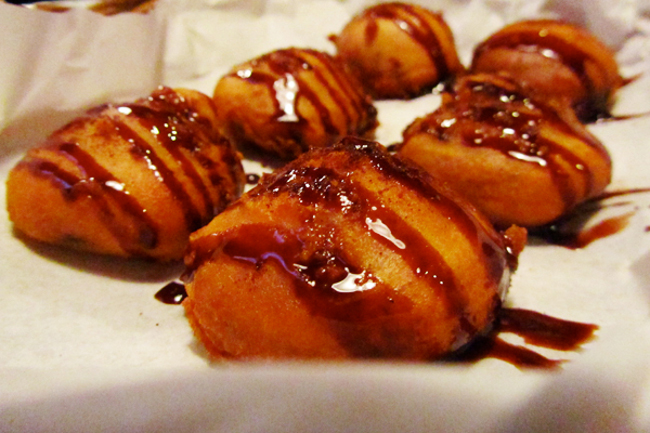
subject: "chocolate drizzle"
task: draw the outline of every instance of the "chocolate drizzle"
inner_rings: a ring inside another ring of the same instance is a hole
[[[306,152],[309,144],[305,138],[310,125],[299,105],[301,99],[305,99],[314,109],[326,135],[336,138],[349,134],[363,135],[376,127],[376,111],[369,100],[355,88],[349,77],[335,59],[328,54],[314,50],[289,48],[272,52],[235,69],[227,77],[245,80],[253,84],[263,84],[274,97],[275,108],[274,121],[285,131],[282,137],[276,137],[275,140],[290,138]],[[335,119],[336,114],[344,117],[342,123]]]
[[[115,237],[125,251],[135,255],[143,255],[144,251],[155,248],[158,242],[157,225],[146,213],[137,200],[124,189],[124,185],[96,161],[94,157],[75,143],[50,141],[50,144],[74,163],[82,173],[82,177],[75,179],[69,174],[64,174],[63,170],[49,170],[43,174],[52,175],[57,182],[65,184],[66,197],[74,201],[82,196],[87,196],[94,200],[100,210],[99,214],[105,225]],[[120,209],[131,217],[137,227],[138,241],[137,248],[134,247],[129,231],[116,222],[115,213],[117,209]],[[31,167],[43,169],[42,166]]]
[[[596,325],[564,320],[556,318],[533,311],[522,309],[502,308],[499,313],[493,329],[487,334],[477,338],[460,352],[451,356],[448,360],[466,362],[473,362],[487,358],[497,358],[521,368],[531,368],[554,369],[560,367],[564,360],[550,359],[526,347],[512,344],[505,341],[499,337],[499,333],[512,333],[524,338],[525,343],[541,347],[562,351],[573,351],[592,338],[594,332],[598,329]]]
[[[23,163],[36,175],[47,177],[60,186],[67,200],[76,200],[84,196],[91,197],[99,211],[100,218],[125,252],[137,256],[146,256],[159,245],[161,228],[141,202],[142,196],[129,186],[132,182],[110,165],[119,159],[113,156],[127,148],[123,158],[132,157],[136,163],[134,167],[146,167],[174,198],[184,214],[188,231],[196,230],[222,209],[234,194],[227,191],[216,191],[224,180],[220,172],[224,162],[239,164],[233,148],[212,130],[212,125],[208,119],[203,118],[174,90],[161,87],[148,98],[130,104],[114,105],[108,104],[89,110],[86,116],[75,120],[50,137],[44,147],[49,152],[63,156],[72,163],[72,167],[39,157],[27,157]],[[75,131],[86,129],[94,134],[88,142]],[[119,217],[120,211],[127,216],[126,220]]]
[[[170,282],[157,292],[154,296],[157,300],[166,304],[175,305],[180,305],[187,295],[184,284],[179,282]]]
[[[626,201],[605,206],[602,202],[608,199],[625,196],[650,192],[650,188],[637,188],[633,189],[610,191],[603,193],[584,202],[570,213],[547,225],[530,230],[531,235],[540,238],[549,243],[572,249],[578,249],[585,248],[593,242],[618,233],[627,227],[630,219],[635,213],[636,209],[614,216],[606,218],[586,228],[583,227],[588,217],[607,206],[625,206],[631,204]]]
[[[516,24],[496,33],[480,44],[474,51],[472,65],[476,65],[482,55],[490,50],[502,48],[527,53],[534,53],[545,58],[553,58],[572,71],[584,89],[585,95],[580,101],[572,101],[577,114],[584,122],[590,122],[609,115],[610,94],[620,85],[625,84],[620,76],[613,77],[606,75],[611,72],[599,72],[595,79],[605,81],[605,87],[598,87],[589,68],[593,69],[595,64],[602,67],[594,53],[595,49],[603,53],[608,50],[604,45],[600,47],[594,47],[580,38],[584,35],[583,29],[571,28],[577,35],[567,36],[568,29],[564,23],[551,20],[533,20]],[[600,42],[592,40],[591,44]],[[607,82],[615,79],[617,82]]]
[[[535,164],[549,171],[567,210],[572,208],[585,196],[593,195],[595,186],[594,176],[590,168],[591,164],[573,149],[552,140],[544,132],[545,128],[553,128],[592,148],[610,164],[609,154],[601,143],[580,125],[568,122],[559,112],[531,98],[512,82],[500,77],[479,74],[462,78],[456,85],[453,92],[447,94],[441,107],[405,132],[405,140],[417,133],[431,134],[441,141],[448,141],[457,136],[465,146],[494,149],[509,157],[526,163]],[[581,176],[584,192],[580,191],[579,182],[572,181],[572,175]]]
[[[350,150],[351,166],[336,170],[327,166],[302,165],[300,160],[262,179],[262,183],[248,193],[248,200],[255,201],[259,195],[280,195],[297,200],[302,207],[292,207],[292,216],[303,222],[298,228],[270,222],[242,224],[228,230],[196,238],[192,242],[184,280],[191,281],[196,270],[217,255],[248,264],[256,272],[262,272],[268,266],[283,274],[293,286],[297,296],[310,306],[312,315],[331,319],[339,337],[347,341],[356,331],[341,322],[362,326],[365,321],[405,313],[411,308],[409,299],[384,283],[371,268],[364,266],[361,252],[353,253],[356,242],[341,235],[334,220],[345,217],[346,224],[363,228],[365,234],[398,255],[411,270],[414,278],[423,280],[447,314],[458,319],[458,346],[479,332],[468,312],[469,301],[458,283],[456,275],[440,252],[408,221],[384,204],[380,193],[369,190],[354,180],[354,172],[366,170],[365,166],[355,167],[358,159],[373,165],[377,171],[413,189],[453,222],[459,233],[483,251],[488,276],[504,295],[503,273],[509,274],[510,269],[503,239],[496,234],[488,236],[484,227],[455,202],[438,191],[424,178],[424,174],[394,160],[388,161],[388,153],[361,140],[349,139],[334,147],[334,153],[340,146]],[[355,348],[363,338],[348,342]]]
[[[121,137],[132,145],[131,154],[137,158],[145,159],[147,165],[181,204],[186,220],[187,226],[193,230],[201,226],[202,212],[194,204],[189,194],[172,169],[168,167],[157,150],[151,145],[139,134],[131,129],[126,122],[113,119],[115,129]],[[160,131],[166,125],[172,124],[173,120],[163,118],[156,121],[151,121],[152,113],[144,107],[135,111],[140,119],[144,119],[143,114],[148,112],[149,116],[147,123],[150,131]],[[193,166],[187,162],[187,158],[180,152],[174,152],[176,159],[185,169],[192,167],[188,173],[195,184],[200,181]],[[202,182],[200,190],[205,191],[206,203],[210,204],[210,197]],[[164,146],[168,151],[171,147],[166,144],[172,140],[163,138]],[[170,137],[170,133],[158,132],[160,137]]]

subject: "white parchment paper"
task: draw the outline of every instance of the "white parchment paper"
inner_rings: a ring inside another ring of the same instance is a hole
[[[210,365],[192,336],[181,307],[161,304],[152,295],[181,271],[180,266],[166,266],[86,255],[32,243],[14,233],[3,205],[0,216],[0,431],[214,431],[225,432],[444,431],[519,432],[523,431],[602,432],[649,431],[650,418],[650,193],[610,199],[621,203],[595,214],[593,223],[613,215],[634,212],[627,229],[576,251],[532,241],[525,249],[510,292],[509,304],[572,320],[598,324],[597,338],[575,353],[541,352],[548,356],[572,359],[560,373],[524,371],[492,358],[473,365],[363,363]],[[0,3],[0,152],[0,196],[5,197],[5,176],[27,149],[87,108],[103,102],[133,99],[148,94],[159,84],[194,88],[210,94],[219,77],[233,65],[277,48],[299,46],[333,51],[327,35],[338,32],[356,11],[375,2],[326,0],[160,0],[150,15],[123,14],[108,18],[83,10],[54,14]],[[650,1],[434,0],[417,2],[443,12],[454,33],[462,60],[468,63],[474,45],[506,23],[532,17],[562,18],[585,26],[617,50],[623,76],[642,75],[621,91],[614,112],[622,115],[650,111]],[[615,164],[611,190],[650,187],[650,119],[649,115],[590,126],[608,148]],[[385,145],[399,140],[404,126],[437,106],[438,98],[432,95],[412,101],[378,102],[380,125],[376,138]],[[248,171],[261,168],[247,161]]]

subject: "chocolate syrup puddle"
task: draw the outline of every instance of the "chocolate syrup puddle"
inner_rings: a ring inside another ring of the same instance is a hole
[[[582,249],[596,241],[618,233],[628,226],[629,220],[634,214],[634,212],[629,212],[625,214],[608,218],[586,229],[582,229],[578,231],[564,231],[561,224],[553,224],[531,232],[532,235],[543,238],[546,241],[554,245],[562,246],[571,249]]]
[[[650,188],[636,188],[606,192],[583,203],[572,212],[550,224],[545,226],[529,230],[529,235],[543,239],[550,244],[565,247],[571,249],[581,249],[598,240],[617,234],[627,227],[630,219],[636,212],[633,211],[607,218],[590,227],[584,228],[588,218],[603,208],[630,204],[626,202],[603,205],[603,201],[612,198],[650,192]]]
[[[492,330],[487,334],[474,339],[462,352],[452,356],[447,360],[457,362],[475,362],[488,358],[496,358],[507,362],[519,368],[556,369],[560,367],[565,360],[550,359],[526,347],[509,343],[498,336],[502,333],[512,333],[522,337],[527,344],[563,351],[575,351],[583,344],[591,339],[598,326],[596,325],[564,320],[528,310],[523,309],[502,308]]]

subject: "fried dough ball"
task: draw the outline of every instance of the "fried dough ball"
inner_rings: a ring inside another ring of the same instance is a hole
[[[581,202],[602,192],[609,182],[611,175],[611,162],[607,150],[577,119],[571,109],[560,110],[531,97],[515,82],[505,77],[485,74],[463,76],[455,85],[453,92],[444,93],[441,107],[432,113],[413,122],[404,132],[399,154],[418,163],[423,168],[448,184],[477,207],[497,226],[506,227],[512,224],[528,227],[544,225],[564,214]]]
[[[491,324],[507,290],[518,252],[525,242],[525,230],[513,226],[505,239],[474,208],[457,199],[423,171],[399,161],[378,144],[348,137],[330,148],[313,149],[273,174],[265,176],[262,182],[202,229],[193,234],[186,258],[186,286],[188,297],[182,302],[196,335],[215,358],[250,359],[320,359],[383,358],[425,360],[440,357],[460,347]]]
[[[419,6],[403,3],[384,3],[366,9],[352,19],[338,35],[330,37],[336,46],[339,57],[345,62],[371,95],[377,99],[407,99],[419,96],[429,91],[442,81],[452,78],[464,69],[458,58],[452,33],[440,13],[433,12]]]
[[[245,180],[240,156],[232,145],[217,130],[214,105],[210,97],[192,90],[160,87],[150,97],[131,103],[118,105],[108,104],[95,108],[56,131],[39,147],[34,148],[11,170],[7,183],[7,204],[9,215],[17,231],[36,240],[81,250],[125,257],[142,257],[167,261],[181,258],[189,240],[189,234],[208,222],[228,204],[241,194]]]
[[[240,146],[251,146],[284,159],[292,159],[311,148],[331,145],[344,136],[353,135],[370,138],[377,126],[376,111],[369,96],[365,94],[357,81],[329,54],[309,49],[288,48],[272,52],[235,67],[217,83],[213,96],[218,108],[219,120],[225,127],[227,136]]]
[[[608,114],[612,104],[614,94],[623,83],[613,51],[589,32],[572,24],[549,20],[531,20],[512,24],[495,33],[477,47],[474,53],[471,68],[472,72],[506,72],[520,83],[539,93],[541,98],[557,99],[574,107],[579,118],[584,121],[591,121]]]

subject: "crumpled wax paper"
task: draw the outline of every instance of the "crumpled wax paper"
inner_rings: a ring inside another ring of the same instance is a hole
[[[650,193],[611,198],[590,224],[628,212],[633,214],[626,229],[575,251],[532,240],[524,251],[510,291],[508,306],[526,308],[561,318],[598,324],[597,337],[575,354],[536,349],[548,357],[571,359],[559,373],[524,370],[492,358],[470,365],[386,363],[382,362],[210,364],[194,339],[180,307],[161,304],[152,295],[181,272],[181,267],[97,257],[32,243],[14,233],[3,205],[0,217],[0,431],[221,431],[225,432],[444,431],[518,432],[522,431],[603,432],[647,431],[650,427]],[[4,198],[6,174],[29,148],[88,107],[106,102],[130,100],[147,94],[159,84],[189,87],[210,94],[219,77],[233,65],[277,48],[297,46],[334,51],[326,36],[338,32],[356,11],[375,2],[359,0],[193,0],[160,0],[148,15],[127,14],[105,17],[80,9],[58,15],[0,3],[0,44],[3,60],[0,76],[0,193]],[[649,112],[650,1],[441,0],[416,2],[443,12],[454,33],[461,58],[467,63],[476,44],[508,22],[535,17],[561,18],[583,25],[616,50],[624,77],[639,76],[621,91],[613,112],[621,119],[589,126],[611,152],[615,170],[609,191],[650,187],[647,163],[650,159],[650,117],[626,115]],[[402,129],[416,117],[434,110],[439,98],[432,94],[412,101],[378,102],[380,125],[376,139],[386,145],[400,140]],[[247,171],[266,169],[246,161]]]

